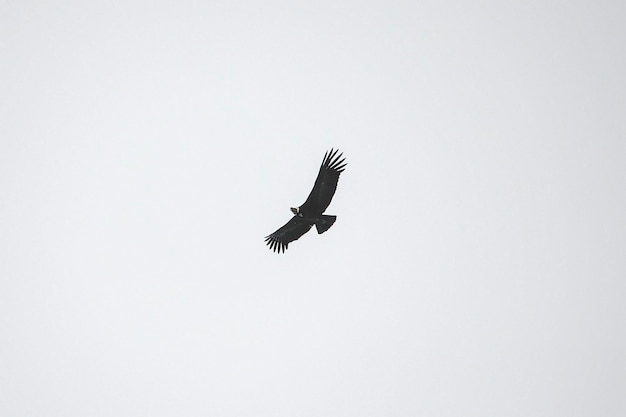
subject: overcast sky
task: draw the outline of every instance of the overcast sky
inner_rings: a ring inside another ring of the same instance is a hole
[[[0,2],[0,415],[14,417],[224,416],[385,417],[434,416],[626,416],[626,116],[625,2],[397,1],[25,1]],[[262,239],[291,218],[289,208],[305,202],[325,152],[333,146],[343,151],[348,163],[328,213],[339,217],[327,234],[308,233],[281,254],[270,252]]]

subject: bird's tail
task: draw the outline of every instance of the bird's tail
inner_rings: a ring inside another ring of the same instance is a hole
[[[320,219],[315,223],[316,229],[317,227],[318,234],[321,234],[328,230],[334,223],[336,220],[336,216],[332,215],[322,215]]]

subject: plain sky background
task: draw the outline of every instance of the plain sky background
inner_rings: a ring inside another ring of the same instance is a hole
[[[0,416],[251,416],[482,416],[626,416],[626,58],[626,3],[618,1],[414,1],[1,1],[0,5]],[[339,217],[327,234],[308,233],[281,255],[270,252],[262,239],[291,218],[289,207],[301,204],[310,191],[325,151],[335,146],[349,161],[328,213]]]

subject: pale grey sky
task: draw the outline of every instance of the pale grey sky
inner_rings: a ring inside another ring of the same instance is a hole
[[[0,416],[251,416],[401,416],[622,416],[626,414],[626,260],[626,81],[626,5],[622,2],[387,1],[175,1],[82,2],[2,1],[0,10]],[[321,237],[312,230],[280,255],[270,252],[262,239],[291,218],[289,207],[301,204],[308,195],[325,151],[333,147],[341,149],[349,162],[328,213],[339,216],[334,226]]]

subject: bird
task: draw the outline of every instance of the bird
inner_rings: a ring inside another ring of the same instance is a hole
[[[336,216],[323,214],[329,205],[335,193],[340,175],[344,170],[347,164],[339,151],[332,149],[325,154],[312,190],[306,200],[301,206],[289,208],[294,215],[288,222],[273,233],[265,237],[265,241],[271,251],[284,253],[290,243],[298,239],[306,233],[315,225],[318,233],[322,234],[332,226],[336,220]]]

